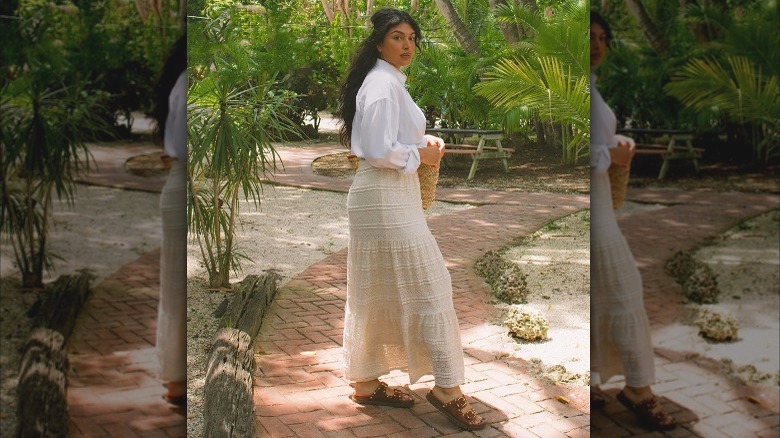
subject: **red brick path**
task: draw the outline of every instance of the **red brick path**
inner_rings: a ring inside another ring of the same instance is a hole
[[[651,436],[760,437],[780,436],[780,415],[778,409],[780,393],[776,390],[748,386],[723,374],[714,360],[695,356],[679,348],[678,336],[690,336],[691,329],[679,323],[685,316],[686,309],[680,304],[681,287],[663,272],[663,263],[676,252],[701,245],[708,239],[736,225],[740,220],[752,217],[778,207],[780,199],[775,195],[759,195],[739,193],[687,193],[664,190],[630,190],[629,196],[632,200],[668,204],[667,208],[642,212],[621,218],[619,222],[639,264],[644,286],[645,302],[654,335],[657,384],[652,388],[667,399],[665,406],[680,419],[687,422],[682,428],[665,434],[657,433]],[[613,398],[623,383],[618,381],[604,386],[612,397],[604,410],[592,412],[592,436],[617,437],[646,433],[631,415]],[[747,396],[755,397],[759,404],[748,401]]]
[[[137,260],[123,266],[95,287],[82,312],[68,344],[70,369],[67,377],[72,436],[95,437],[186,437],[186,420],[183,408],[176,409],[161,399],[164,389],[157,377],[158,364],[155,347],[157,309],[159,293],[159,263],[160,253],[158,249],[140,256]],[[131,156],[159,149],[147,146],[134,146],[129,148],[90,147],[99,167],[83,181],[95,184],[157,192],[161,190],[164,179],[135,177],[124,172],[123,162]]]
[[[506,193],[467,189],[438,189],[437,199],[480,204],[479,208],[430,219],[429,224],[438,241],[452,274],[455,303],[459,318],[467,366],[465,392],[472,396],[477,410],[491,422],[486,430],[474,433],[457,430],[423,399],[433,379],[409,386],[418,403],[410,410],[357,406],[346,397],[352,391],[343,377],[341,362],[346,249],[316,263],[285,285],[267,313],[259,336],[257,358],[259,365],[255,383],[256,414],[263,437],[318,437],[541,436],[778,436],[777,399],[732,382],[708,365],[687,357],[683,352],[673,352],[673,340],[656,348],[659,383],[653,388],[670,401],[666,405],[687,424],[667,434],[649,433],[637,425],[633,416],[612,399],[604,410],[589,415],[587,388],[553,386],[534,378],[524,358],[516,358],[502,342],[501,328],[485,323],[490,311],[483,301],[488,293],[485,283],[472,273],[473,262],[487,250],[509,244],[513,238],[530,233],[548,221],[587,207],[587,197],[550,194]],[[669,208],[634,214],[620,220],[643,273],[648,312],[654,331],[678,320],[681,312],[674,283],[662,271],[663,262],[677,250],[693,247],[733,226],[738,221],[778,207],[778,197],[756,195],[689,193],[646,189],[629,192],[631,200],[675,205]],[[319,155],[343,151],[337,148],[280,149],[286,168],[273,179],[278,183],[345,192],[351,182],[313,175],[309,163]],[[407,377],[396,372],[387,380],[394,385],[408,385]],[[763,396],[759,407],[743,400],[744,394]],[[621,382],[617,381],[604,386],[613,396]],[[564,406],[555,396],[563,395],[572,402]]]
[[[459,318],[466,363],[466,383],[462,389],[472,397],[474,407],[492,423],[476,436],[587,436],[589,419],[588,388],[581,386],[554,385],[534,377],[526,360],[510,354],[502,328],[486,323],[491,309],[484,302],[489,293],[484,281],[472,272],[473,262],[487,250],[509,244],[514,238],[531,233],[549,221],[587,207],[588,197],[544,194],[504,193],[479,190],[455,190],[439,189],[438,199],[484,204],[477,208],[431,218],[429,225],[441,248],[452,277],[455,306]],[[425,400],[424,396],[432,385],[432,376],[409,388],[416,396],[416,405],[410,410],[358,406],[346,398],[351,392],[342,370],[341,353],[346,273],[346,248],[307,269],[283,287],[266,315],[258,340],[258,369],[255,388],[256,414],[263,437],[389,437],[473,436],[453,426]],[[281,149],[287,173],[275,176],[277,182],[306,187],[345,191],[351,182],[312,175],[309,164],[314,157],[340,149]],[[395,373],[387,380],[393,385],[408,385],[408,378],[403,373]],[[566,406],[555,399],[560,394],[572,402]]]

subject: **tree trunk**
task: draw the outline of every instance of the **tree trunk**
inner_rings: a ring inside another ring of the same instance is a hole
[[[66,375],[68,367],[67,353],[65,349],[65,339],[59,332],[44,328],[37,328],[32,330],[24,347],[19,374],[19,383],[17,389],[17,427],[16,436],[20,438],[34,437],[63,438],[68,436],[69,422],[66,387]]]
[[[473,36],[466,27],[458,15],[450,0],[435,0],[439,10],[442,14],[462,48],[469,54],[477,55],[482,54]]]
[[[74,328],[79,314],[90,293],[90,283],[95,277],[85,272],[77,276],[68,275],[59,277],[52,285],[48,287],[48,291],[34,304],[30,312],[30,316],[35,318],[33,322],[33,327],[41,327],[54,330],[62,334],[65,339],[69,338]]]
[[[89,294],[90,283],[94,277],[85,272],[77,276],[61,276],[32,307],[27,315],[34,318],[33,327],[24,346],[19,374],[19,382],[17,390],[17,427],[16,436],[22,438],[33,437],[59,438],[68,436],[69,426],[66,379],[68,365],[66,342],[74,327],[78,316]]]
[[[418,11],[419,7],[419,0],[412,0],[411,5],[410,12],[411,14],[415,14]]]
[[[643,34],[647,39],[654,51],[659,54],[667,54],[669,50],[666,40],[655,25],[650,18],[644,5],[641,0],[626,0],[627,7],[636,20]]]
[[[518,29],[516,25],[509,23],[498,23],[498,26],[501,31],[504,38],[509,44],[513,44],[519,42],[520,37]],[[490,7],[494,12],[499,5],[503,5],[507,4],[507,0],[489,0]]]
[[[234,328],[221,328],[218,332],[210,355],[204,393],[204,437],[233,438],[257,436],[254,412],[253,393],[254,353],[251,347],[251,339],[248,334]]]
[[[253,395],[253,377],[256,365],[251,345],[261,326],[264,314],[277,291],[276,283],[280,277],[274,273],[262,276],[249,275],[236,288],[236,293],[220,320],[220,329],[216,335],[210,354],[204,391],[204,436],[211,437],[239,438],[256,436]]]
[[[335,13],[334,9],[332,2],[331,2],[327,0],[321,0],[321,2],[323,6],[324,11],[328,19],[329,23],[332,23],[335,19]]]

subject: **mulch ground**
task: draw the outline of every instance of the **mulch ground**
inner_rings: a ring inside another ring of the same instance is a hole
[[[576,166],[562,164],[556,151],[548,146],[529,144],[518,147],[514,146],[516,151],[508,161],[509,172],[505,172],[501,160],[480,160],[475,177],[471,180],[466,179],[473,161],[467,156],[445,156],[440,172],[438,187],[456,187],[483,188],[506,191],[541,192],[570,194],[585,193],[589,192],[589,169],[586,163]],[[347,178],[354,174],[346,157],[347,152],[337,154],[327,155],[319,158],[312,163],[314,174],[343,178]]]

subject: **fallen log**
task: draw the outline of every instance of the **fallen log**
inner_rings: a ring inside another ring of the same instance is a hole
[[[253,389],[253,377],[256,367],[252,342],[259,331],[264,313],[275,295],[279,276],[274,273],[262,276],[248,275],[236,288],[236,292],[221,318],[220,325],[210,352],[204,394],[204,437],[233,438],[256,436],[256,422],[254,414]]]
[[[66,382],[68,363],[66,348],[67,339],[73,331],[79,313],[89,294],[89,285],[94,276],[84,272],[77,276],[62,276],[53,283],[31,309],[30,316],[34,317],[33,327],[23,349],[17,391],[17,425],[16,436],[20,438],[35,437],[58,438],[68,436],[69,420],[67,401]]]

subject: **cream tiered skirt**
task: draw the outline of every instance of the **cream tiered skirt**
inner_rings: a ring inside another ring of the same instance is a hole
[[[160,288],[156,339],[158,356],[161,368],[160,377],[162,381],[186,381],[186,342],[187,256],[187,173],[186,160],[173,160],[172,168],[162,192],[160,204],[162,219],[162,238],[160,268]]]
[[[606,383],[613,375],[624,374],[628,386],[641,387],[653,384],[655,373],[649,323],[644,306],[642,280],[629,246],[618,226],[612,205],[608,172],[596,172],[591,170],[591,356],[592,384]]]
[[[350,381],[364,381],[374,379],[395,369],[407,370],[412,384],[428,373],[433,375],[438,386],[453,387],[464,383],[464,364],[457,319],[453,305],[451,279],[435,239],[429,230],[422,211],[419,183],[416,173],[402,174],[395,170],[375,168],[361,160],[347,199],[350,236],[347,267],[347,292],[344,339],[346,374]]]

